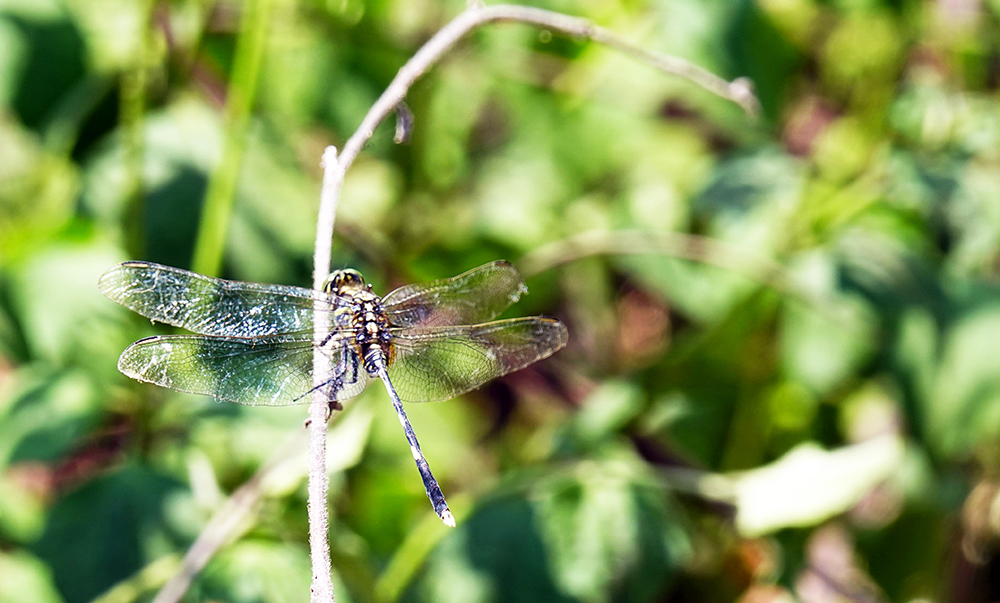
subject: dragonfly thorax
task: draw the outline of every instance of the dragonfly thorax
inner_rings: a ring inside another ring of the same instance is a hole
[[[373,375],[377,373],[380,364],[387,367],[392,361],[394,353],[388,319],[381,298],[371,291],[371,285],[366,284],[359,271],[351,269],[343,269],[331,273],[324,286],[324,292],[339,299],[343,304],[332,316],[334,332],[339,331],[347,334],[346,343],[351,346],[356,357],[360,359],[366,371]]]
[[[538,317],[490,321],[526,291],[521,277],[511,264],[498,260],[452,278],[398,288],[380,299],[355,269],[332,272],[321,292],[306,288],[226,281],[150,262],[125,262],[105,273],[99,281],[100,290],[111,299],[155,321],[187,329],[191,334],[161,335],[138,340],[122,353],[117,367],[132,378],[182,391],[249,405],[277,406],[310,402],[315,391],[324,396],[331,409],[341,409],[340,402],[360,393],[373,376],[383,381],[403,429],[432,506],[446,525],[455,526],[454,519],[428,466],[402,406],[402,401],[441,400],[469,391],[494,378],[522,368],[557,351],[567,343],[566,326],[554,319]]]
[[[350,301],[347,311],[341,314],[341,322],[346,318],[346,326],[350,333],[350,340],[358,357],[362,359],[364,367],[371,374],[376,375],[379,363],[387,366],[392,362],[394,354],[390,325],[381,298],[372,292],[368,286],[358,289],[342,291],[341,298]]]

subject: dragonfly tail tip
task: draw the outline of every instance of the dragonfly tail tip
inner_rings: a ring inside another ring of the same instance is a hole
[[[445,525],[451,527],[455,527],[456,525],[454,518],[450,511],[451,510],[446,509],[440,513],[440,517]]]

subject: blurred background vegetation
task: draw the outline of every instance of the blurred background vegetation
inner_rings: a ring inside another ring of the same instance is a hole
[[[531,293],[508,313],[557,315],[570,326],[570,345],[552,358],[451,402],[408,406],[410,417],[460,524],[450,531],[433,515],[387,397],[377,386],[350,402],[331,424],[331,534],[338,601],[992,601],[1000,597],[1000,290],[997,279],[1000,250],[1000,3],[995,0],[633,0],[619,3],[560,0],[535,5],[590,19],[649,49],[685,57],[726,78],[752,77],[764,109],[756,122],[731,104],[598,45],[507,23],[476,31],[412,90],[413,139],[397,146],[386,123],[349,173],[338,216],[333,267],[356,267],[383,293],[400,284],[451,276],[490,260],[506,257],[522,266]],[[291,438],[304,439],[305,407],[245,408],[131,382],[115,370],[116,355],[138,337],[164,331],[99,296],[96,278],[118,260],[146,259],[190,269],[194,261],[225,278],[306,286],[309,282],[322,149],[342,145],[401,65],[464,5],[456,0],[5,0],[0,3],[0,603],[148,602],[219,506]],[[300,454],[265,481],[261,500],[187,593],[188,601],[305,602],[309,588],[304,457]],[[219,224],[202,227],[206,202]]]

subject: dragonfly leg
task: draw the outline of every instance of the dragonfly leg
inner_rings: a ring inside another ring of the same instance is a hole
[[[381,359],[377,364],[377,373],[385,385],[390,397],[411,449],[412,454],[425,487],[425,491],[435,511],[446,525],[454,527],[455,521],[442,492],[430,469],[428,464],[421,450],[415,434],[403,408],[402,403],[389,379],[384,363]]]
[[[331,417],[334,411],[339,411],[344,408],[337,399],[339,393],[346,384],[356,382],[358,375],[358,360],[356,354],[342,354],[334,370],[334,374],[323,386],[329,385],[330,389],[327,395],[328,402],[327,415],[327,421]]]
[[[333,371],[331,377],[322,383],[315,386],[294,400],[297,402],[310,395],[314,392],[321,389],[325,389],[328,407],[327,406],[326,420],[328,421],[334,411],[339,411],[344,408],[337,399],[339,393],[347,383],[352,383],[356,380],[358,372],[356,358],[352,360],[342,357]]]
[[[326,383],[332,385],[328,397],[327,421],[331,417],[334,411],[339,411],[344,408],[337,399],[337,395],[346,383],[353,383],[357,381],[359,360],[355,354],[342,354],[335,371],[334,377]]]

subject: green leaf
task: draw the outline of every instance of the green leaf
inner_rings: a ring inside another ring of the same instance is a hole
[[[585,445],[592,446],[613,436],[640,413],[642,409],[641,391],[633,384],[623,381],[608,381],[594,389],[583,402],[581,410],[573,418],[573,434]]]
[[[0,152],[4,169],[0,172],[0,258],[7,261],[36,250],[68,224],[73,219],[74,205],[80,178],[78,167],[66,158],[47,151],[38,136],[19,124],[8,119],[0,119],[0,137],[5,142]],[[0,16],[0,51],[8,50],[17,52],[15,40],[5,40],[5,33],[10,34],[11,27]],[[0,64],[0,80],[4,79],[4,65]]]
[[[16,388],[0,409],[0,417],[4,424],[5,437],[0,442],[0,467],[6,467],[10,462],[29,461],[52,462],[62,457],[86,433],[97,424],[99,413],[99,401],[91,381],[80,371],[50,372],[33,367],[26,367],[14,373]]]
[[[22,543],[34,540],[42,531],[46,517],[42,496],[31,487],[48,477],[48,473],[43,466],[37,464],[20,468],[15,477],[14,472],[9,471],[0,473],[0,534],[4,539]],[[0,591],[2,591],[2,578],[3,570],[0,568]],[[0,592],[0,603],[4,597]]]
[[[116,377],[115,361],[128,336],[124,328],[108,318],[124,316],[124,312],[101,295],[97,288],[97,280],[103,272],[120,260],[120,256],[111,248],[89,242],[52,245],[17,267],[12,279],[12,294],[15,310],[32,356],[60,366],[70,364],[89,368],[98,381],[110,381]]]
[[[988,307],[978,311],[970,312],[958,319],[946,335],[934,385],[922,402],[926,418],[926,427],[929,439],[945,455],[964,455],[980,444],[1000,438],[1000,385],[996,377],[1000,372],[1000,357],[996,352],[997,341],[1000,341],[1000,308]]]
[[[63,601],[55,587],[51,569],[42,561],[29,553],[22,551],[18,551],[10,553],[0,553],[0,603],[62,603]]]
[[[559,591],[550,572],[546,548],[538,532],[535,509],[528,501],[514,497],[506,497],[481,506],[445,538],[429,560],[426,572],[416,587],[421,599],[443,603],[483,603],[497,601],[508,603],[526,603],[538,601],[568,603],[571,599]]]
[[[527,499],[505,494],[480,506],[442,541],[430,558],[426,573],[415,588],[427,600],[457,602],[502,601],[648,601],[663,589],[683,563],[690,550],[687,537],[660,481],[649,479],[628,452],[618,451],[615,458],[578,462],[568,471],[561,469],[529,482]]]
[[[85,603],[131,575],[164,553],[177,551],[175,538],[165,519],[165,509],[170,496],[183,490],[181,483],[141,465],[131,464],[89,482],[59,499],[51,509],[45,532],[35,546],[35,551],[53,570],[56,584],[67,603]]]
[[[790,281],[795,283],[798,291],[807,294],[809,300],[788,299],[782,316],[780,345],[782,366],[787,377],[804,385],[814,394],[821,396],[827,394],[857,373],[874,353],[877,332],[873,311],[859,296],[849,296],[837,290],[836,267],[830,257],[822,253],[814,253],[798,259],[790,273]]]
[[[814,525],[848,510],[877,485],[902,468],[904,459],[903,442],[897,436],[880,436],[864,442],[832,451],[825,451],[813,443],[802,444],[772,464],[724,478],[717,476],[708,477],[704,484],[711,488],[730,489],[737,508],[736,527],[745,537],[754,537],[788,527]]]
[[[232,603],[289,603],[301,601],[308,597],[312,574],[308,552],[303,546],[263,540],[245,540],[237,543],[222,552],[211,561],[188,594],[189,600],[205,601],[210,600],[228,601]],[[335,593],[338,602],[348,601],[342,588]]]
[[[552,577],[560,592],[581,601],[647,601],[665,588],[682,563],[687,551],[687,541],[665,491],[658,483],[643,479],[641,468],[635,464],[618,460],[580,462],[571,474],[546,480],[533,492],[539,532],[546,545]]]

